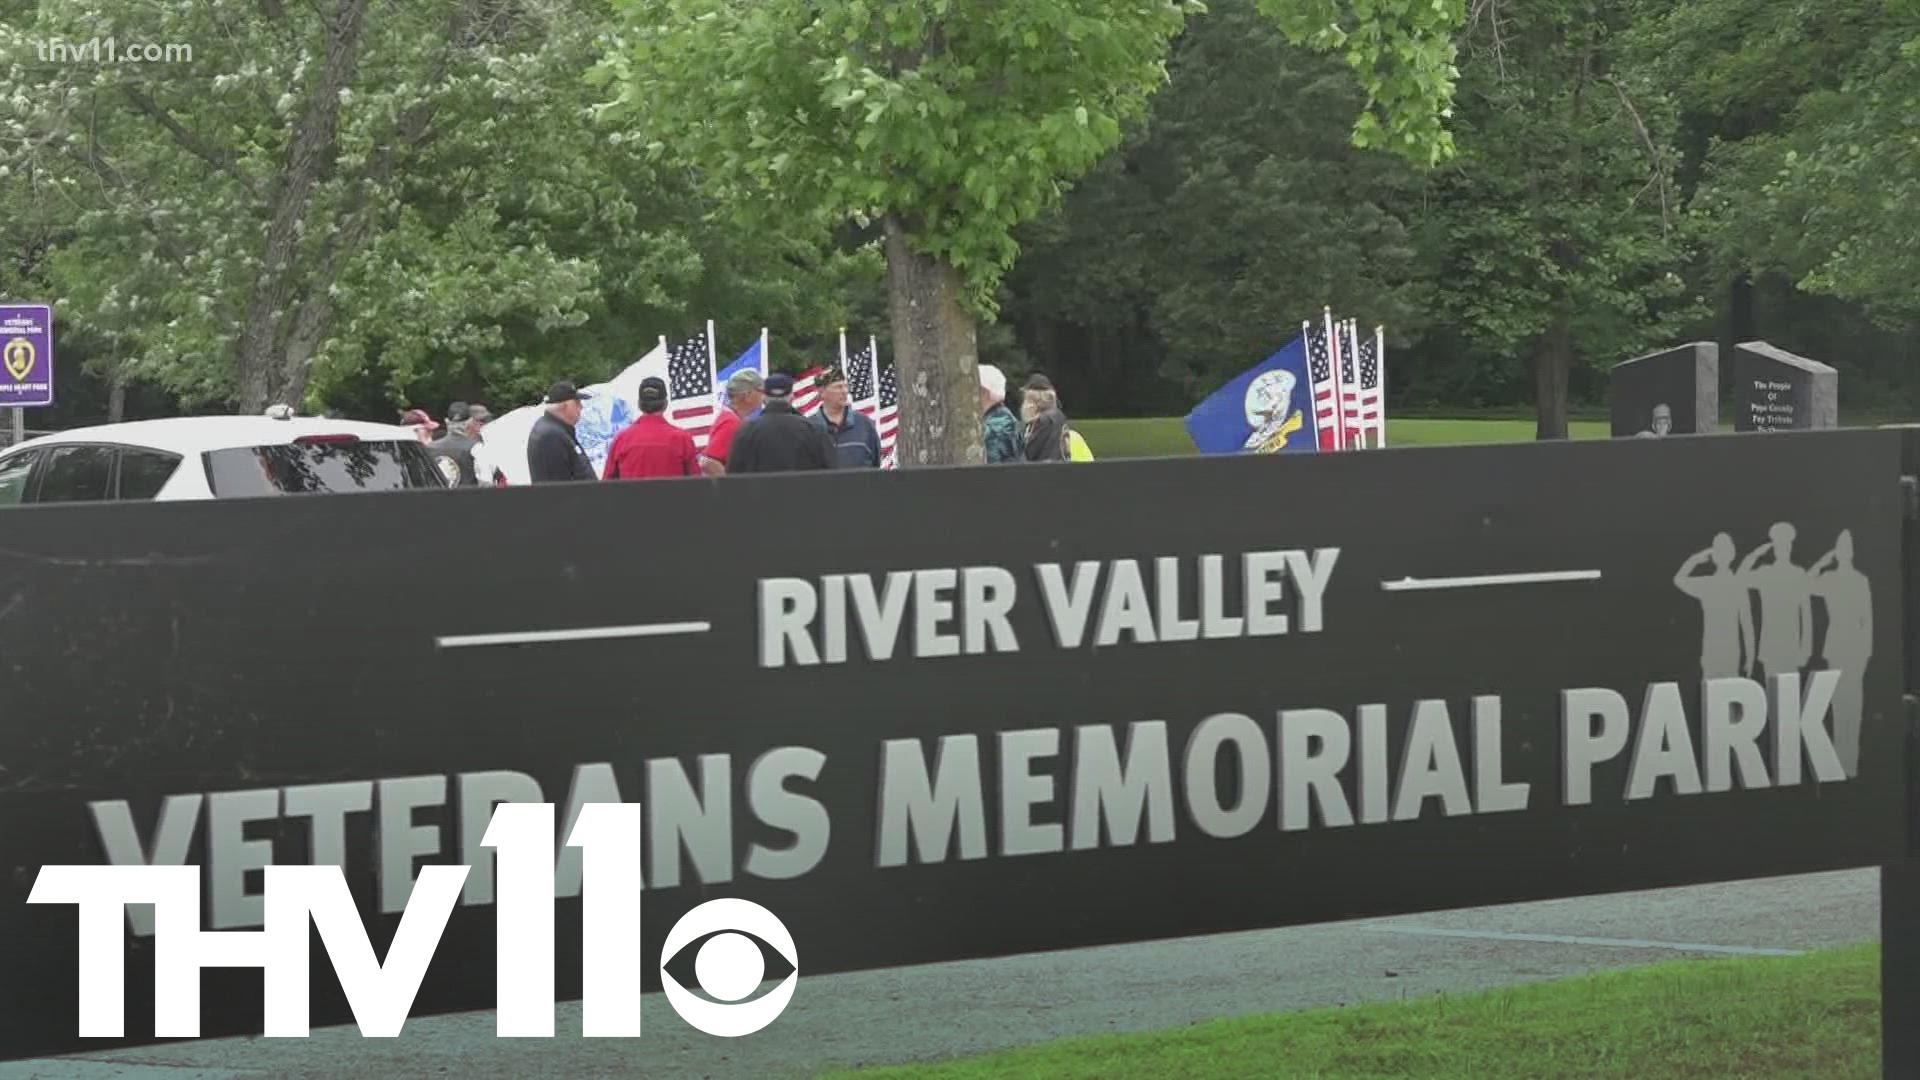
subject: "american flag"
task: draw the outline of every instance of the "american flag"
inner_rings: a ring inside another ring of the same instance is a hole
[[[1350,448],[1364,448],[1363,428],[1361,420],[1362,411],[1357,361],[1357,321],[1349,319],[1338,323],[1341,330],[1341,365],[1340,394],[1342,405],[1341,427],[1346,434],[1346,445]]]
[[[815,381],[823,371],[823,367],[815,366],[796,376],[791,396],[791,400],[795,410],[804,415],[810,415],[820,408],[819,392]]]
[[[1337,420],[1339,413],[1332,356],[1326,328],[1303,322],[1303,334],[1306,340],[1310,374],[1312,382],[1319,449],[1324,450],[1339,449]]]
[[[899,382],[896,368],[890,364],[879,374],[878,407],[875,417],[880,439],[883,469],[897,468],[896,446],[898,431],[898,420]]]
[[[696,447],[704,450],[716,410],[716,398],[711,353],[706,331],[701,331],[672,348],[668,360],[669,403],[668,418],[674,424],[692,434]]]
[[[1383,358],[1381,354],[1381,331],[1377,328],[1374,337],[1362,339],[1358,345],[1359,422],[1362,429],[1373,434],[1373,447],[1384,446],[1385,410],[1383,396]]]
[[[874,366],[874,348],[871,343],[847,358],[845,372],[848,396],[852,407],[871,417],[876,413],[877,405]]]

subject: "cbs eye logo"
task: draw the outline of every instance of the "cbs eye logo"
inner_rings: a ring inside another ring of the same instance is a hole
[[[669,932],[660,952],[662,987],[672,1007],[687,1023],[712,1036],[735,1037],[753,1034],[771,1023],[788,1007],[798,983],[797,949],[787,928],[771,911],[746,899],[724,898],[705,902],[684,915]],[[780,984],[756,1000],[744,1000],[770,978],[781,978]],[[699,987],[699,994],[687,988],[687,982]]]

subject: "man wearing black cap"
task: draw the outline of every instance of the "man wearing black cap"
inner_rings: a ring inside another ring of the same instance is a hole
[[[809,418],[812,423],[826,432],[835,446],[838,468],[879,468],[883,460],[877,426],[873,420],[851,405],[846,376],[839,368],[829,368],[816,378],[815,386],[819,389],[821,408]]]
[[[615,438],[608,453],[604,480],[695,476],[701,474],[696,447],[691,434],[673,424],[665,415],[669,394],[666,380],[651,375],[641,381],[638,394],[641,415]]]
[[[590,398],[590,394],[579,390],[571,383],[563,380],[553,384],[544,400],[545,412],[532,426],[527,445],[527,457],[530,481],[536,483],[597,480],[590,458],[578,442],[574,429],[582,413],[581,402]]]
[[[765,402],[761,415],[743,425],[734,439],[727,465],[727,475],[789,471],[825,470],[835,467],[837,455],[832,439],[825,430],[797,412],[791,402],[793,376],[777,372],[766,379],[764,388]]]
[[[448,412],[445,435],[428,445],[428,451],[450,486],[477,486],[478,480],[472,451],[477,443],[477,428],[491,417],[484,406],[471,406],[464,402],[455,402]]]

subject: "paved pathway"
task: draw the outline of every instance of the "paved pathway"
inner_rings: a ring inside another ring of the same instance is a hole
[[[793,1004],[770,1029],[741,1039],[710,1038],[686,1026],[657,994],[645,998],[641,1040],[582,1040],[577,1005],[561,1005],[558,1039],[496,1040],[491,1012],[414,1019],[396,1040],[363,1039],[352,1027],[319,1030],[309,1040],[226,1039],[3,1065],[0,1080],[71,1080],[289,1077],[350,1080],[373,1076],[516,1080],[547,1077],[752,1078],[805,1077],[824,1067],[927,1059],[1018,1046],[1066,1036],[1175,1027],[1227,1015],[1376,1001],[1559,977],[1692,955],[1791,951],[1873,940],[1878,934],[1878,870],[1861,870],[1294,928],[803,979]]]

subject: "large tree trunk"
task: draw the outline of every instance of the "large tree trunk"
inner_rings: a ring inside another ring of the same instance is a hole
[[[900,378],[899,425],[896,452],[899,467],[976,464],[985,462],[980,419],[976,321],[961,303],[962,289],[959,272],[945,260],[913,252],[902,224],[890,216],[885,223],[889,302],[895,360]]]
[[[289,143],[286,161],[269,198],[269,217],[260,270],[237,345],[237,400],[241,413],[257,413],[274,403],[297,404],[309,377],[304,357],[289,356],[296,321],[310,323],[316,316],[304,314],[306,305],[327,303],[323,285],[318,291],[299,269],[301,240],[309,231],[306,220],[314,187],[332,170],[338,151],[338,127],[341,91],[349,85],[357,66],[368,0],[341,0],[331,19],[331,33],[323,69]]]
[[[1550,324],[1535,342],[1532,365],[1537,422],[1536,440],[1568,439],[1568,391],[1572,357],[1570,313],[1563,307],[1556,311]]]
[[[107,414],[107,423],[121,423],[124,415],[127,380],[122,363],[116,362],[109,375],[109,388]]]

